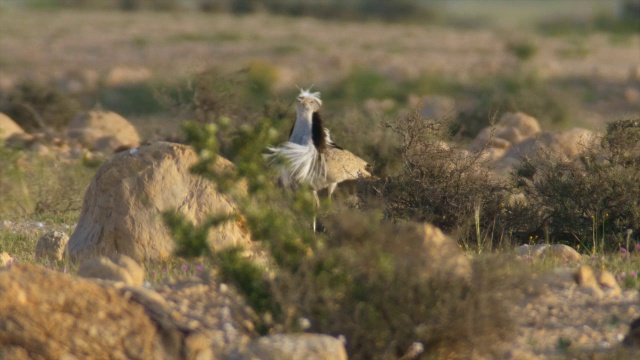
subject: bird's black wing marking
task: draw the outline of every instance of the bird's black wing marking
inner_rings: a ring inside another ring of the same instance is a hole
[[[341,150],[343,150],[345,149],[340,146],[336,144],[332,141],[331,141],[330,145],[334,148]]]
[[[312,116],[312,137],[313,143],[317,150],[321,153],[325,151],[327,146],[326,135],[324,128],[322,125],[322,120],[318,112],[314,112]]]
[[[291,128],[290,131],[288,138],[290,139],[292,135],[293,131],[295,127],[295,123],[294,123]]]

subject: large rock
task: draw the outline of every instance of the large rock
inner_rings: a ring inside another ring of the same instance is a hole
[[[519,112],[514,113],[505,113],[493,127],[487,127],[480,132],[473,141],[470,146],[470,150],[479,150],[485,147],[502,149],[506,149],[527,139],[537,134],[541,131],[540,125],[536,119],[526,114]]]
[[[127,147],[137,147],[140,143],[140,137],[135,127],[125,119],[119,115],[113,112],[97,110],[93,110],[78,116],[71,121],[67,128],[67,134],[69,138],[78,141],[84,146],[92,150],[96,150],[108,152],[112,152],[117,149]]]
[[[8,116],[0,112],[0,141],[5,141],[10,138],[14,136],[19,136],[25,134],[24,130],[18,125]]]
[[[92,282],[27,264],[19,264],[13,266],[10,270],[0,271],[0,358],[71,359],[89,358],[138,359],[174,359],[179,357],[181,349],[168,346],[156,325],[146,316],[144,306],[131,302],[118,294],[115,289],[102,287]]]
[[[104,163],[92,180],[86,193],[78,224],[68,243],[68,252],[72,259],[89,258],[99,255],[125,254],[137,260],[164,258],[171,256],[175,246],[174,242],[161,217],[163,211],[176,210],[198,226],[211,214],[232,214],[236,212],[235,206],[229,198],[217,192],[211,182],[190,173],[189,169],[197,160],[197,155],[190,147],[176,143],[158,142],[147,146],[118,153]],[[209,232],[209,244],[213,250],[230,246],[250,244],[250,237],[241,220],[227,222]],[[228,169],[234,164],[220,157],[216,166]]]
[[[550,132],[544,131],[533,137],[527,139],[509,148],[505,155],[495,163],[495,168],[499,171],[507,171],[520,162],[523,157],[534,157],[540,150],[545,151],[568,160],[576,159],[583,151],[595,138],[595,134],[587,129],[575,128],[570,130],[557,132]]]

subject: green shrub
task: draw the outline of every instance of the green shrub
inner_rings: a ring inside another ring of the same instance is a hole
[[[0,140],[0,167],[2,170],[0,178],[0,193],[2,193],[2,200],[0,203],[0,218],[4,218],[21,213],[29,208],[25,201],[29,194],[23,169],[21,163],[23,160],[24,155],[22,151],[5,147],[4,143]]]
[[[534,233],[553,242],[562,242],[594,251],[600,251],[604,249],[616,250],[626,242],[627,230],[632,229],[635,238],[640,225],[640,189],[637,185],[640,179],[640,120],[623,120],[610,123],[604,137],[591,144],[586,144],[582,156],[577,160],[569,160],[544,151],[532,158],[527,158],[514,170],[514,185],[525,194],[526,202],[515,207],[511,222],[514,228],[514,234],[519,234],[521,239]]]
[[[278,69],[274,66],[264,61],[254,61],[247,65],[247,78],[249,89],[252,95],[265,100],[272,94],[273,87],[278,79],[279,75]]]
[[[330,91],[330,99],[339,100],[345,102],[352,101],[361,102],[370,98],[382,99],[387,98],[396,98],[398,89],[397,85],[392,83],[389,79],[377,72],[366,68],[354,68],[340,84]]]
[[[140,83],[136,84],[130,84],[102,89],[97,95],[100,104],[105,107],[124,116],[155,115],[167,111],[168,107],[159,95],[158,90],[163,85],[146,83]]]
[[[0,111],[8,115],[27,132],[38,130],[53,129],[60,130],[64,128],[80,110],[80,104],[74,99],[63,94],[51,86],[33,81],[27,81],[20,83],[5,95],[0,97],[5,99],[0,104]]]

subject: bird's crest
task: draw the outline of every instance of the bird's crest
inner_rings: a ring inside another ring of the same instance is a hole
[[[305,89],[298,87],[299,91],[300,89],[300,95],[299,93],[298,99],[306,98],[310,98],[317,102],[320,105],[322,105],[322,101],[320,97],[321,92],[311,92],[311,88],[313,87],[312,85],[309,89]]]

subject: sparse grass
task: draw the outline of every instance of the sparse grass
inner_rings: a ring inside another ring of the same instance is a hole
[[[569,58],[584,58],[588,55],[590,51],[586,44],[586,40],[584,37],[576,36],[567,40],[566,46],[558,50],[558,55],[562,57]]]
[[[637,32],[640,27],[640,18],[638,17],[637,2],[634,6],[630,0],[627,5],[623,4],[619,15],[612,14],[603,12],[594,14],[590,17],[556,16],[544,19],[537,26],[539,32],[545,35],[550,36],[583,35],[595,32],[605,32],[613,34],[617,36],[629,36]]]
[[[80,105],[77,100],[64,94],[52,86],[44,83],[33,81],[23,81],[5,94],[0,93],[0,112],[4,112],[26,131],[32,131],[36,130],[43,131],[51,129],[60,130],[64,128],[80,110]]]
[[[0,252],[6,252],[19,261],[33,262],[34,260],[35,248],[38,237],[28,235],[24,233],[17,233],[6,230],[0,230]]]
[[[176,34],[166,39],[168,43],[190,42],[212,42],[210,43],[221,42],[238,41],[242,39],[242,33],[238,32],[227,32],[205,33],[200,33],[186,32],[184,33]]]
[[[506,46],[507,50],[513,54],[517,58],[522,61],[526,61],[532,59],[536,54],[538,50],[538,47],[533,40],[524,38],[518,39],[513,39],[507,42]]]
[[[123,85],[115,87],[104,88],[96,95],[97,101],[105,108],[118,113],[124,116],[130,116],[151,115],[165,112],[169,110],[165,103],[161,101],[157,92],[165,85],[159,84],[143,83],[137,84]]]
[[[210,259],[200,258],[189,259],[179,258],[174,258],[163,261],[148,261],[144,263],[145,271],[145,280],[152,284],[160,284],[172,281],[177,281],[190,278],[190,277],[199,276],[213,269]]]
[[[57,162],[18,150],[0,147],[0,166],[5,170],[0,177],[0,189],[3,194],[3,200],[0,204],[0,218],[7,219],[33,218],[42,221],[50,221],[67,224],[75,222],[79,214],[85,190],[95,169],[86,167],[79,163],[66,164]]]

